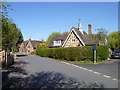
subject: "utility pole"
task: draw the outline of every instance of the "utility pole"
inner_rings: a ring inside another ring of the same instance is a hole
[[[95,64],[96,62],[96,45],[94,45],[93,48],[93,58]]]

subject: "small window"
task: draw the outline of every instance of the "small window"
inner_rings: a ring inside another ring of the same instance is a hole
[[[53,45],[56,46],[60,46],[61,44],[61,40],[56,40],[58,41],[53,41]]]
[[[75,43],[76,42],[76,38],[71,38],[71,43]]]
[[[27,47],[30,48],[30,46]]]

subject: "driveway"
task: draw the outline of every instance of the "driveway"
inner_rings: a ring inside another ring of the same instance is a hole
[[[15,60],[15,64],[8,69],[4,69],[2,73],[3,81],[3,88],[118,88],[118,81],[111,78],[105,77],[97,73],[94,73],[76,65],[71,64],[63,62],[57,61],[54,60],[41,57],[32,55],[27,55],[29,56],[25,56],[19,57]]]

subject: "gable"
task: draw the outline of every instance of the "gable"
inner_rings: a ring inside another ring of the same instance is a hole
[[[62,47],[67,47],[65,45],[69,45],[67,44],[69,37],[70,39],[70,35],[71,37],[73,33],[75,35],[77,39],[76,38],[76,43],[74,43],[73,46],[77,46],[75,45],[81,46],[85,46],[85,44],[82,37],[83,37],[82,33],[74,27],[73,26],[71,30],[70,30],[69,34],[63,44]],[[77,35],[79,34],[75,31],[77,30],[81,35]],[[68,44],[72,45],[71,43]],[[68,46],[68,47],[69,47],[70,46]]]
[[[33,47],[30,41],[29,41],[26,47],[27,48],[33,48]]]
[[[81,42],[73,31],[72,31],[68,37],[65,43],[64,42],[64,47],[71,46],[83,46]]]

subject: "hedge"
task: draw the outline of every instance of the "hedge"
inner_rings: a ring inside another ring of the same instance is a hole
[[[38,48],[36,51],[36,55],[38,55],[42,57],[48,57],[50,58],[61,59],[74,61],[85,60],[93,60],[93,51],[92,46],[85,46],[81,47],[67,47],[53,48]],[[97,46],[97,51],[96,49],[97,53],[96,52],[97,56],[97,60],[105,60],[107,59],[109,55],[109,51],[107,46]]]

